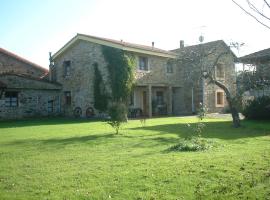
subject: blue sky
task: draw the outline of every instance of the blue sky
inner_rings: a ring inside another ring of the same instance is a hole
[[[240,55],[242,55],[270,47],[270,31],[258,24],[252,19],[244,14],[229,0],[168,0],[164,1],[144,0],[77,0],[0,0],[0,47],[4,48],[19,55],[45,67],[48,67],[48,52],[51,51],[54,53],[58,50],[77,33],[81,33],[121,40],[147,45],[154,41],[156,47],[169,50],[179,47],[179,40],[185,40],[185,44],[190,45],[198,43],[198,37],[203,34],[206,42],[219,39],[223,39],[228,43],[232,41],[243,42],[246,44],[240,51]]]

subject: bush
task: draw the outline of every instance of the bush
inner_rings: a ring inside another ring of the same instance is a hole
[[[260,97],[248,102],[246,106],[243,109],[242,114],[248,119],[257,119],[255,120],[264,119],[270,119],[270,97],[264,96],[262,97]]]
[[[182,140],[177,144],[169,148],[169,151],[202,151],[206,150],[212,147],[212,144],[208,141],[206,139],[200,138],[193,138],[189,140],[184,139]]]
[[[110,117],[110,121],[109,119],[108,124],[109,124],[116,130],[116,134],[118,134],[120,127],[123,122],[127,122],[127,109],[125,105],[126,104],[120,103],[113,103],[110,107],[108,111]]]

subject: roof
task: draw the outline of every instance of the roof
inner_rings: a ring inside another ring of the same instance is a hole
[[[270,48],[267,48],[269,49],[265,49],[260,51],[254,52],[256,53],[249,54],[239,58],[239,60],[245,63],[252,63],[260,61],[270,61]]]
[[[0,83],[3,83],[7,88],[18,89],[36,89],[40,90],[44,89],[53,90],[60,90],[62,87],[62,85],[58,83],[54,83],[40,78],[36,78],[28,75],[23,74],[7,73],[1,73],[0,76]],[[14,81],[15,79],[16,76],[19,80],[20,81]],[[34,84],[33,82],[34,80]]]
[[[237,59],[237,57],[232,51],[226,43],[222,40],[215,40],[217,41],[213,41],[196,45],[187,46],[182,48],[178,48],[170,51],[177,53],[182,53],[197,52],[201,50],[202,47],[205,50],[210,50],[220,45],[223,46],[231,52],[235,59]]]
[[[175,58],[176,56],[175,52],[168,51],[161,49],[155,47],[137,44],[121,41],[110,39],[99,37],[88,35],[82,34],[78,34],[74,37],[65,45],[58,51],[52,56],[52,59],[55,59],[76,42],[76,41],[81,40],[90,42],[98,44],[112,47],[120,49],[127,51],[140,53],[153,55],[162,57]]]
[[[14,58],[15,59],[30,65],[34,67],[35,68],[39,69],[45,72],[48,72],[48,69],[45,68],[26,59],[19,56],[15,54],[0,47],[0,53],[2,53],[9,56]]]

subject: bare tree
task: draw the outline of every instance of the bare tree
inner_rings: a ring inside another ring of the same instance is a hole
[[[236,5],[243,11],[248,15],[254,19],[259,23],[265,27],[269,29],[270,29],[270,1],[268,0],[232,0],[232,2]]]

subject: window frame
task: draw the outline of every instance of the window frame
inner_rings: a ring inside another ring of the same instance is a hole
[[[71,106],[71,91],[66,91],[64,92],[65,102],[66,107],[67,106]]]
[[[19,92],[15,91],[6,91],[5,94],[5,107],[14,108],[19,106],[19,100],[18,102],[19,96]],[[8,96],[7,98],[7,94],[11,94]]]
[[[47,109],[48,113],[53,113],[54,111],[54,101],[52,100],[48,100],[47,105]]]
[[[167,62],[166,65],[166,73],[170,74],[174,73],[173,67],[173,63],[169,62]]]
[[[63,61],[64,75],[64,77],[70,77],[71,75],[71,61],[70,60],[67,60]]]
[[[215,106],[218,107],[224,107],[225,105],[225,94],[223,90],[216,90],[215,93]],[[222,99],[220,99],[221,100],[223,101],[220,103],[219,104],[219,100],[219,94],[222,94]]]
[[[225,78],[225,67],[223,63],[217,63],[217,65],[215,67],[215,75],[216,79],[220,80],[224,80]],[[218,73],[218,68],[220,68],[220,66],[222,71],[220,72],[224,72],[221,74],[224,76],[218,76],[222,73]]]
[[[138,63],[139,61],[138,65],[138,69],[141,71],[149,71],[149,58],[145,56],[139,56],[138,59]],[[141,63],[142,59],[144,62],[144,67],[143,69],[141,65],[142,61]]]

